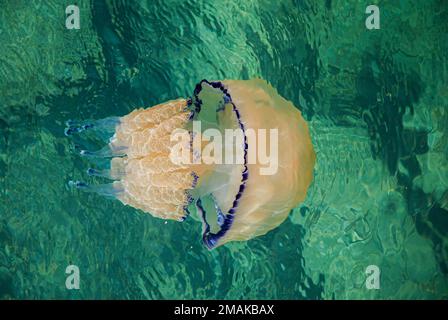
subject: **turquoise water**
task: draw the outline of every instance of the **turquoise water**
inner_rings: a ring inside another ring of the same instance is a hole
[[[448,2],[443,0],[411,1],[234,1],[140,1],[110,0],[76,1],[80,8],[81,29],[65,29],[65,8],[72,2],[59,0],[39,1],[2,0],[0,10],[0,299],[241,299],[439,299],[448,298]],[[317,156],[314,181],[304,203],[297,207],[280,227],[249,242],[233,243],[208,252],[200,242],[201,225],[190,219],[182,223],[161,220],[100,196],[74,190],[66,185],[70,179],[101,182],[86,175],[87,161],[74,152],[73,142],[63,134],[66,119],[98,119],[113,115],[122,116],[136,108],[191,94],[195,84],[202,79],[248,79],[258,77],[268,80],[285,97],[301,109],[309,124]],[[372,3],[380,8],[381,30],[367,30],[365,8]],[[66,266],[74,264],[80,268],[80,290],[66,290]],[[375,264],[381,272],[379,290],[367,290],[365,269]]]

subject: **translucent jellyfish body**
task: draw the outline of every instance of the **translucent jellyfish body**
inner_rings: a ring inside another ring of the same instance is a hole
[[[194,211],[203,223],[202,239],[207,248],[211,249],[231,241],[244,241],[262,235],[275,228],[285,220],[291,210],[303,201],[313,177],[315,156],[307,125],[299,110],[278,94],[265,80],[236,81],[230,80],[215,82],[202,81],[197,85],[191,98],[174,100],[145,109],[138,109],[122,117],[109,118],[91,122],[68,122],[67,135],[90,131],[102,136],[109,134],[107,147],[95,152],[81,150],[82,156],[110,158],[108,169],[88,169],[89,174],[102,176],[116,181],[106,185],[92,186],[82,182],[71,182],[75,187],[115,197],[122,202],[159,218],[183,221]]]

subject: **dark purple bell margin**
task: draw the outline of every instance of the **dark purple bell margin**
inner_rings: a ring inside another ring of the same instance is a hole
[[[232,226],[236,211],[241,197],[244,191],[248,177],[247,157],[248,147],[247,138],[244,125],[241,120],[240,112],[232,101],[232,99],[228,91],[221,82],[210,82],[204,79],[200,83],[196,85],[194,92],[194,103],[195,107],[194,112],[197,113],[201,112],[202,102],[198,96],[202,88],[202,83],[206,83],[214,88],[221,90],[224,96],[224,103],[231,103],[237,118],[239,126],[243,133],[244,137],[244,168],[238,193],[236,195],[231,208],[224,217],[224,221],[220,229],[217,233],[210,233],[210,226],[206,220],[206,215],[200,199],[196,200],[196,205],[202,217],[204,223],[202,239],[205,246],[209,249],[211,249],[215,247],[220,238],[222,238]]]

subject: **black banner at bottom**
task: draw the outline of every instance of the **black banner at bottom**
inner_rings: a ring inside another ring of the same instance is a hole
[[[75,317],[85,317],[97,313],[102,316],[112,315],[119,319],[131,319],[135,318],[142,319],[296,319],[304,316],[309,311],[315,316],[323,312],[333,315],[338,314],[348,315],[353,314],[368,314],[384,313],[386,308],[391,310],[396,309],[402,317],[407,313],[412,314],[416,311],[427,310],[434,312],[436,307],[446,310],[447,305],[446,301],[310,301],[288,300],[177,300],[135,301],[111,300],[92,301],[68,300],[22,301],[15,300],[13,301],[0,301],[0,311],[6,311],[9,307],[13,310],[15,317],[24,311],[36,315],[41,312],[48,316],[57,316],[58,310],[63,312],[64,316],[69,315]]]

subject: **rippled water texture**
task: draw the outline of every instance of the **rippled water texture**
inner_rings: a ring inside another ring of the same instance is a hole
[[[161,299],[166,298],[223,299],[448,298],[448,61],[448,2],[440,0],[412,1],[320,1],[311,0],[249,1],[76,0],[81,9],[81,30],[65,29],[65,7],[72,2],[61,0],[31,1],[1,0],[0,11],[0,298],[103,298]],[[246,79],[263,77],[301,109],[310,126],[317,157],[314,181],[306,200],[278,229],[248,242],[228,244],[209,253],[200,242],[200,224],[189,219],[183,223],[166,222],[97,195],[75,191],[66,185],[70,179],[93,181],[84,172],[88,162],[74,154],[72,142],[63,135],[65,119],[94,119],[126,114],[135,108],[190,94],[200,79]],[[70,263],[80,266],[82,290],[65,289],[65,269]],[[381,11],[381,30],[365,29],[365,7],[376,2]],[[381,271],[380,290],[368,290],[365,285],[367,265],[377,265]]]

